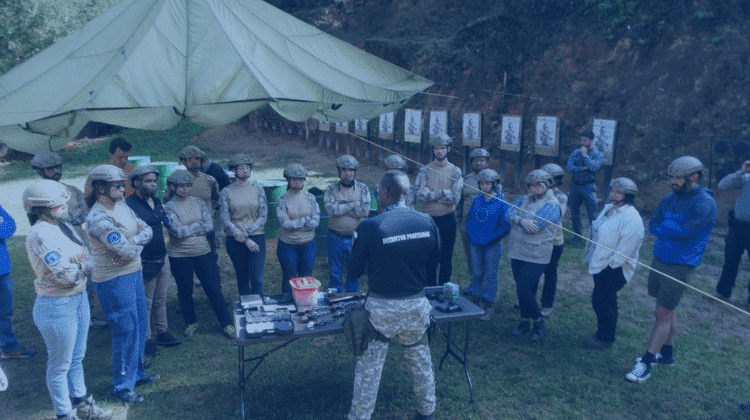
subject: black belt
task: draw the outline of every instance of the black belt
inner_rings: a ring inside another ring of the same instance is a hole
[[[353,238],[353,234],[348,235],[344,235],[335,231],[331,229],[329,229],[329,233],[333,234],[333,235],[343,239],[351,239]]]

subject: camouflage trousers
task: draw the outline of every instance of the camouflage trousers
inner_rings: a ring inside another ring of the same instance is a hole
[[[376,330],[389,339],[394,338],[404,347],[404,356],[412,376],[412,383],[418,413],[428,415],[434,412],[436,403],[434,374],[429,345],[421,341],[429,325],[429,315],[431,307],[426,298],[396,300],[368,297],[366,304],[370,321]],[[375,407],[383,367],[389,346],[388,342],[372,340],[362,356],[358,357],[356,364],[352,405],[348,416],[349,420],[370,419]]]

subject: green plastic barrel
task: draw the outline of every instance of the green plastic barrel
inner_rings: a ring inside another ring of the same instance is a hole
[[[150,156],[129,156],[128,161],[130,163],[134,165],[135,166],[143,166],[147,165],[151,163],[151,159]]]
[[[157,196],[162,197],[167,187],[167,179],[175,170],[175,168],[180,164],[176,162],[151,162],[150,165],[154,166],[159,172],[159,177],[157,180]]]

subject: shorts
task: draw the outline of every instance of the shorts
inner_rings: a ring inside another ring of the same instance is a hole
[[[677,306],[686,287],[650,269],[648,280],[648,294],[656,299],[657,305],[669,310],[674,310]],[[683,282],[688,283],[689,278],[695,267],[681,264],[668,264],[655,257],[652,262],[652,268]]]

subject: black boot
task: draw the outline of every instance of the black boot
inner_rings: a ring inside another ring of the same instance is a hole
[[[534,321],[534,324],[531,335],[531,341],[538,341],[542,339],[546,332],[549,328],[543,319],[539,318],[541,319]]]
[[[518,325],[511,333],[512,335],[517,336],[523,335],[529,332],[531,328],[529,320],[521,320],[521,321]]]

